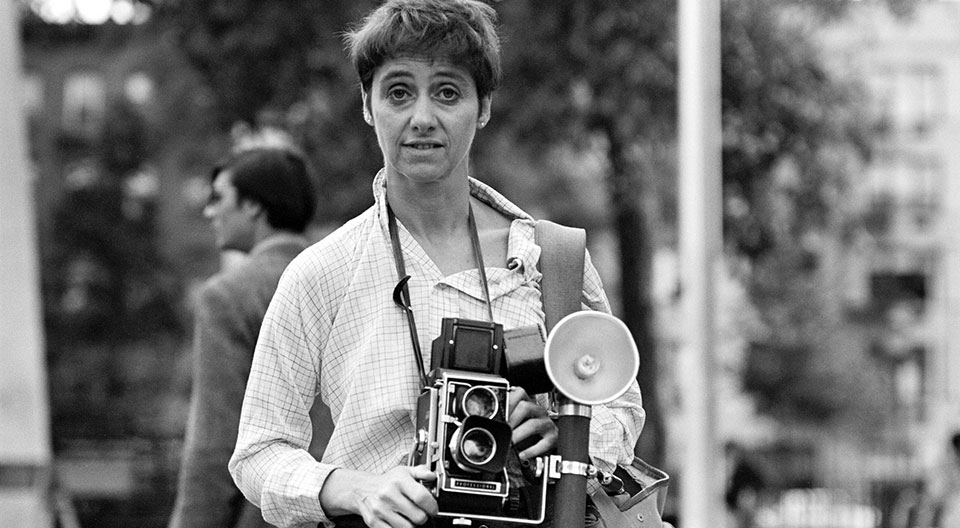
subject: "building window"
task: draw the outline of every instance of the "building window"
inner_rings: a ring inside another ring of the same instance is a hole
[[[926,134],[940,122],[946,111],[946,98],[942,72],[935,65],[918,65],[900,66],[881,66],[871,77],[870,82],[874,98],[875,110],[877,115],[896,130],[905,133]]]
[[[911,414],[914,419],[921,419],[925,411],[923,396],[927,391],[926,368],[926,349],[922,346],[915,346],[908,355],[894,365],[892,373],[897,405]]]
[[[893,70],[889,68],[880,68],[870,76],[868,81],[872,95],[871,101],[873,108],[873,113],[887,126],[891,127],[895,126],[893,109],[896,93],[896,87],[895,76]]]
[[[916,89],[917,106],[913,125],[918,133],[922,134],[928,132],[938,124],[946,112],[946,100],[943,85],[942,75],[938,68],[931,66],[920,67],[913,71],[911,76]]]
[[[155,88],[154,83],[150,76],[143,72],[137,72],[130,75],[126,80],[124,84],[124,92],[127,99],[132,103],[139,106],[147,105],[153,101],[155,93]]]
[[[905,310],[909,305],[919,316],[923,309],[923,304],[927,297],[927,278],[923,272],[907,272],[903,273],[887,272],[874,272],[870,278],[870,290],[874,305],[881,313],[892,309]]]
[[[68,132],[87,137],[95,135],[99,132],[105,114],[106,98],[104,82],[100,75],[92,72],[83,72],[70,75],[64,84],[63,101],[63,128]]]
[[[934,223],[942,205],[943,186],[945,177],[942,163],[937,156],[926,154],[911,154],[900,151],[880,152],[870,172],[870,198],[872,204],[882,204],[890,207],[887,211],[890,215],[890,227],[896,224],[899,230],[905,229],[904,234],[908,232],[922,232],[928,230]]]
[[[941,199],[944,187],[944,180],[943,169],[939,159],[932,157],[917,157],[910,160],[910,169],[915,181],[913,188],[913,192],[910,196],[910,207],[915,225],[920,231],[929,227],[941,207]]]
[[[22,101],[24,112],[27,117],[34,117],[41,113],[44,105],[45,92],[44,87],[43,78],[36,74],[26,73],[23,78],[23,84]]]

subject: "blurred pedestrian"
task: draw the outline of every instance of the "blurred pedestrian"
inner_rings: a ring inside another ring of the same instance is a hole
[[[735,442],[728,442],[725,446],[725,458],[728,469],[728,476],[725,494],[725,502],[733,528],[752,528],[756,526],[755,518],[761,492],[765,486],[765,478],[749,458],[744,447]]]
[[[916,528],[955,528],[960,527],[960,429],[952,434],[946,447],[946,452],[942,462],[930,473],[926,482],[923,501],[917,517]]]
[[[282,272],[293,258],[309,245],[303,233],[315,212],[316,199],[313,178],[304,159],[292,150],[280,148],[255,148],[235,154],[212,170],[212,190],[204,214],[210,220],[219,250],[236,250],[247,255],[243,262],[229,267],[206,281],[198,295],[195,318],[192,394],[174,512],[170,521],[170,528],[267,527],[258,508],[246,501],[232,481],[227,465],[236,442],[242,400],[261,323]]]
[[[229,466],[246,497],[260,504],[267,519],[280,526],[313,526],[348,514],[364,526],[405,528],[422,524],[438,514],[438,502],[422,482],[438,478],[428,465],[409,466],[407,462],[416,437],[417,401],[425,382],[418,374],[417,364],[431,365],[430,344],[440,333],[442,318],[462,318],[501,324],[506,331],[520,327],[545,333],[534,218],[489,186],[471,177],[470,152],[475,135],[490,122],[492,94],[500,82],[500,52],[494,8],[478,0],[387,0],[346,37],[360,81],[363,116],[377,136],[385,165],[373,180],[374,205],[298,257],[286,272],[265,318],[245,397],[237,447]],[[617,464],[630,464],[644,416],[636,381],[614,402],[593,406],[589,447],[594,463],[609,474]],[[559,432],[542,402],[515,386],[507,404],[514,445],[527,444],[516,453],[522,460],[547,454],[555,447]],[[327,401],[336,425],[322,462],[314,462],[305,450],[310,435],[307,411],[314,399]],[[609,313],[610,307],[595,268],[585,252],[580,299],[583,307]],[[394,304],[394,291],[409,286],[409,309]],[[454,519],[433,519],[448,526]],[[469,360],[486,363],[486,357]]]

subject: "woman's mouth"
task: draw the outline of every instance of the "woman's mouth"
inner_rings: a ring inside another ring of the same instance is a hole
[[[435,149],[442,148],[442,144],[435,142],[411,142],[406,144],[403,146],[417,150],[424,151]]]

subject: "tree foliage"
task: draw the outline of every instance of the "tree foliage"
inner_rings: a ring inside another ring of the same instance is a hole
[[[759,260],[770,250],[783,244],[792,245],[808,231],[821,230],[829,225],[847,182],[847,164],[837,157],[848,154],[867,156],[870,133],[861,101],[865,99],[856,86],[838,79],[829,70],[809,33],[801,25],[791,22],[774,3],[752,0],[723,2],[722,35],[723,160],[725,215],[725,237],[734,252]],[[782,167],[793,173],[785,175]]]
[[[371,202],[369,183],[380,164],[375,140],[362,119],[359,88],[342,46],[341,35],[347,26],[372,6],[372,2],[298,0],[279,2],[260,0],[225,1],[203,0],[164,2],[158,11],[158,22],[185,53],[210,90],[220,132],[225,135],[239,122],[254,127],[273,126],[288,130],[306,151],[318,173],[320,192],[317,219],[323,223],[340,222],[356,214]]]
[[[768,332],[752,344],[745,373],[745,387],[759,397],[761,409],[781,419],[817,423],[825,423],[851,409],[876,418],[880,401],[871,360],[845,340],[840,301],[821,262],[829,240],[841,237],[839,226],[849,221],[843,202],[853,175],[869,156],[873,132],[862,87],[835,74],[824,59],[808,23],[824,13],[798,12],[759,0],[724,1],[722,58],[724,213],[725,242],[730,253],[746,261],[744,278]]]
[[[52,224],[52,238],[43,245],[44,309],[52,391],[51,402],[55,444],[78,438],[120,438],[126,436],[150,436],[163,427],[142,418],[144,413],[161,404],[156,392],[167,386],[170,375],[171,352],[165,344],[178,341],[185,333],[185,321],[180,312],[181,283],[160,250],[157,220],[157,178],[147,161],[154,157],[147,127],[141,115],[127,103],[112,101],[108,106],[101,134],[89,137],[63,130],[59,142],[74,160],[66,172],[67,190],[56,208]],[[144,369],[149,362],[156,362],[157,370]],[[140,364],[140,368],[129,371],[121,367]]]
[[[155,182],[144,162],[150,158],[146,127],[137,112],[127,104],[114,101],[106,112],[104,130],[89,148],[92,155],[78,157],[67,176],[69,188],[56,211],[53,222],[54,240],[46,263],[52,268],[43,275],[51,280],[47,316],[57,329],[52,334],[64,336],[68,341],[88,339],[135,339],[149,335],[160,329],[180,329],[182,321],[176,313],[177,294],[169,266],[160,254],[158,245]]]

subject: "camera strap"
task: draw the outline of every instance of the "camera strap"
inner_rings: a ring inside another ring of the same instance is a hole
[[[545,315],[545,325],[548,333],[558,321],[567,315],[581,309],[581,301],[583,281],[583,271],[585,262],[586,232],[581,228],[570,227],[545,220],[537,220],[535,228],[535,241],[542,249],[538,264],[541,275],[541,292],[543,308]]]
[[[413,348],[416,358],[420,378],[423,386],[427,386],[427,378],[425,372],[422,351],[420,345],[408,284],[411,277],[405,272],[405,268],[395,215],[388,202],[387,208],[390,239],[399,281],[393,292],[394,302],[403,309],[406,315]],[[475,262],[479,275],[489,320],[493,322],[492,306],[479,237],[472,205],[468,205],[468,223]]]

